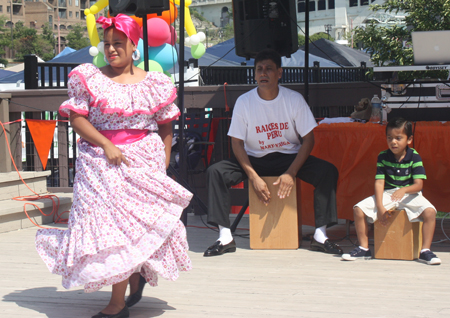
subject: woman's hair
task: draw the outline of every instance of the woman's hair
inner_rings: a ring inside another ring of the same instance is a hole
[[[390,129],[399,129],[403,128],[403,131],[407,136],[409,139],[413,134],[412,123],[409,121],[403,118],[399,117],[395,118],[394,118],[389,121],[386,127],[386,135],[389,128]]]
[[[272,49],[265,49],[261,51],[256,55],[254,63],[254,64],[256,68],[257,63],[262,61],[265,60],[270,60],[274,62],[276,64],[277,68],[280,68],[281,66],[281,57],[279,54],[279,53]]]
[[[141,30],[138,24],[135,20],[128,16],[123,14],[119,14],[115,17],[108,18],[103,16],[98,18],[96,22],[103,25],[101,27],[105,30],[111,27],[113,27],[122,32],[133,42],[133,44],[137,46],[140,38],[141,38]]]

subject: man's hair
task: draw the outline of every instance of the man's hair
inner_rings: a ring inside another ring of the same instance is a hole
[[[272,49],[265,49],[261,51],[256,55],[254,63],[254,64],[256,68],[257,63],[258,63],[264,60],[270,60],[274,62],[276,64],[277,68],[280,68],[281,66],[281,57],[278,52]]]
[[[386,135],[389,128],[390,129],[399,129],[403,128],[403,131],[407,136],[409,139],[413,134],[412,123],[409,121],[403,118],[399,117],[395,118],[394,118],[389,121],[386,127]]]

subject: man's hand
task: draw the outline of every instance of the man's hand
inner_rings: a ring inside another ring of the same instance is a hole
[[[406,192],[405,188],[401,188],[397,190],[392,194],[391,199],[393,202],[397,202],[401,201],[404,196],[405,196]]]
[[[294,177],[287,173],[286,173],[282,175],[272,184],[275,185],[279,185],[278,193],[277,194],[280,199],[283,199],[289,196],[295,182],[295,175]]]
[[[385,208],[383,207],[382,209],[378,209],[377,214],[378,220],[382,226],[386,226],[388,224],[388,220],[391,216]]]
[[[120,166],[122,162],[129,167],[129,163],[119,148],[118,148],[113,144],[111,143],[103,147],[108,163],[111,164],[115,165]]]
[[[252,181],[252,185],[257,196],[262,203],[267,206],[270,202],[271,196],[270,198],[270,193],[268,189],[267,185],[262,178],[258,177],[253,180]]]

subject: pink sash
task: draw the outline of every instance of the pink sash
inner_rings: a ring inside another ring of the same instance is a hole
[[[119,130],[106,130],[98,131],[103,135],[111,141],[115,145],[120,145],[129,144],[133,143],[142,139],[150,133],[148,129],[141,130],[137,129],[121,129]]]

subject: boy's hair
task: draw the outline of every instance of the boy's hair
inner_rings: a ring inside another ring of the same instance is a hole
[[[274,62],[276,64],[277,68],[281,68],[281,57],[278,52],[272,49],[265,49],[261,51],[256,55],[254,63],[254,64],[256,68],[257,63],[262,61],[265,60],[270,60]]]
[[[412,124],[411,122],[403,118],[399,117],[395,118],[394,118],[389,121],[386,127],[386,135],[389,128],[390,129],[398,129],[403,128],[403,131],[407,136],[409,138],[413,135]]]

